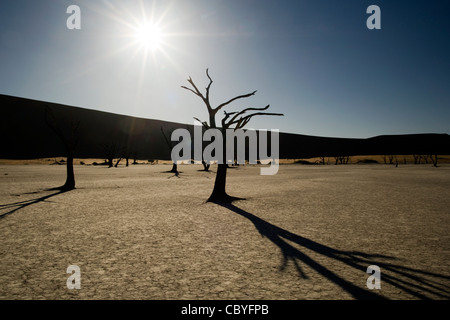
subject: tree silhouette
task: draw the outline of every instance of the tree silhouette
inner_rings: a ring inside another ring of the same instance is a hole
[[[437,167],[438,165],[438,157],[436,153],[433,158],[433,155],[431,155],[429,156],[432,162],[434,167]]]
[[[67,159],[66,162],[67,174],[66,181],[64,185],[53,189],[58,190],[66,191],[70,190],[75,189],[75,178],[73,164],[74,157],[75,151],[78,141],[77,132],[79,125],[79,121],[75,123],[72,120],[70,123],[70,132],[68,136],[64,133],[55,117],[53,112],[50,107],[45,107],[45,122],[59,138],[63,143],[65,150]]]
[[[168,137],[169,135],[170,137],[173,131],[173,130],[169,132],[168,136],[164,131],[163,127],[161,127],[161,131],[163,136],[164,136],[165,141],[169,149],[172,150],[173,145],[171,140]],[[177,177],[179,174],[179,173],[177,169],[177,164],[174,160],[172,168],[170,171],[167,172],[174,173]]]
[[[107,160],[108,166],[110,168],[114,166],[113,161],[116,158],[117,148],[118,150],[117,145],[115,141],[111,142],[113,143],[107,143],[103,145],[103,152]]]
[[[260,112],[267,110],[270,105],[262,108],[247,108],[237,112],[226,113],[221,122],[222,127],[218,127],[216,123],[216,116],[219,111],[226,106],[237,100],[247,98],[252,96],[257,92],[255,91],[234,97],[227,101],[218,105],[217,107],[213,107],[210,102],[210,89],[213,81],[209,74],[208,69],[206,69],[206,75],[209,80],[209,84],[207,85],[205,94],[201,93],[190,76],[188,81],[192,88],[181,86],[183,88],[193,93],[197,96],[201,98],[207,109],[209,116],[209,123],[206,121],[201,121],[195,117],[195,119],[202,123],[204,127],[208,129],[211,128],[219,129],[222,133],[223,141],[223,145],[226,146],[226,129],[232,129],[236,130],[241,129],[255,116],[266,115],[281,116],[284,114]],[[231,202],[239,198],[229,196],[226,192],[226,177],[228,165],[226,163],[226,152],[222,152],[224,158],[221,164],[219,162],[213,191],[208,200],[210,202]],[[256,112],[245,115],[248,111],[259,111]]]

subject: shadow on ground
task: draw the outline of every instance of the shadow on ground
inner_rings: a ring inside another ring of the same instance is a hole
[[[52,188],[54,189],[43,190],[46,191],[55,191],[53,193],[33,199],[21,201],[16,202],[2,205],[0,205],[0,219],[2,219],[11,214],[19,210],[27,207],[31,205],[46,201],[47,200],[53,197],[58,195],[70,191],[68,190],[57,188]],[[36,194],[41,192],[33,192],[31,193],[27,193],[30,194]]]
[[[313,259],[303,252],[302,248],[311,250],[316,253],[343,263],[356,270],[366,272],[369,265],[378,265],[381,270],[381,283],[387,283],[419,299],[450,299],[448,284],[450,277],[425,271],[402,266],[391,262],[397,258],[382,255],[351,251],[338,250],[303,237],[272,224],[242,209],[231,203],[216,203],[250,220],[261,235],[267,238],[281,250],[283,257],[283,261],[280,270],[284,269],[289,261],[293,262],[298,272],[299,276],[306,279],[308,275],[302,270],[300,263],[303,263],[342,288],[356,299],[387,299],[373,291],[356,286],[328,268]],[[291,245],[287,241],[299,246],[299,249]]]

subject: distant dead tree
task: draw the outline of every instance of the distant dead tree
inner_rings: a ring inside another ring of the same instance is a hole
[[[335,161],[335,165],[339,164],[337,163],[344,164],[348,164],[349,160],[350,160],[350,156],[344,156],[340,155],[342,156],[334,156]]]
[[[320,159],[319,162],[320,163],[324,165],[325,165],[325,156],[322,156],[318,158]]]
[[[75,154],[75,150],[78,143],[77,131],[79,127],[80,122],[70,122],[70,132],[68,137],[61,128],[57,121],[51,108],[46,106],[45,111],[45,122],[58,137],[63,143],[65,150],[67,159],[66,162],[67,174],[66,181],[64,185],[55,189],[66,191],[70,190],[75,189],[75,177],[74,173],[73,162]]]
[[[208,163],[204,160],[202,160],[202,164],[204,168],[203,171],[204,171],[208,172],[210,167],[210,163]]]
[[[396,161],[396,156],[394,155],[390,155],[388,156],[389,158],[389,164],[393,164],[394,162],[395,159]]]
[[[125,159],[126,163],[126,167],[130,166],[129,165],[129,160],[131,157],[131,151],[130,153],[129,149],[126,149],[123,154],[123,156]]]
[[[128,167],[130,163],[130,160],[133,159],[132,165],[133,164],[137,164],[137,156],[136,145],[133,140],[128,136],[126,136],[122,144],[124,146],[121,153],[122,158],[125,159],[125,166]]]
[[[161,131],[167,145],[170,151],[172,150],[173,146],[171,139],[169,138],[172,134],[173,130],[171,130],[166,136],[166,132],[165,134],[163,127],[161,127]],[[176,176],[180,175],[177,169],[177,163],[173,161],[173,165],[171,170],[167,172],[175,173]]]
[[[225,102],[220,104],[216,107],[212,107],[210,101],[210,89],[213,81],[209,74],[208,69],[206,69],[206,75],[209,80],[209,84],[207,85],[205,94],[201,93],[190,76],[188,81],[192,88],[182,86],[182,88],[191,92],[200,98],[206,106],[209,116],[209,122],[197,120],[207,129],[212,128],[219,129],[222,133],[223,141],[223,145],[226,146],[226,129],[232,129],[236,130],[241,129],[250,121],[252,117],[263,115],[281,116],[284,114],[260,112],[267,110],[271,105],[261,108],[246,108],[238,112],[224,112],[225,116],[221,119],[221,127],[218,127],[216,123],[216,114],[224,107],[237,100],[247,98],[253,96],[257,91],[237,96]],[[226,178],[228,166],[226,162],[226,151],[222,154],[224,158],[222,162],[218,164],[218,168],[215,180],[214,188],[208,200],[210,202],[231,202],[238,198],[230,196],[226,193]],[[256,112],[245,115],[248,111],[259,111]]]
[[[338,156],[334,156],[335,161],[335,165],[338,165],[338,162],[340,157]]]
[[[383,155],[383,158],[384,164],[388,164],[388,160],[389,162],[389,164],[393,164],[396,157],[397,156],[389,154],[387,155]]]
[[[433,157],[433,155],[429,155],[430,158],[432,162],[434,167],[438,167],[438,156],[436,153]]]
[[[119,164],[122,159],[122,157],[119,157],[116,161],[115,165],[113,166],[116,168],[117,168]]]
[[[111,142],[113,143],[108,143],[104,144],[103,148],[103,152],[107,160],[108,166],[110,168],[114,166],[113,161],[116,157],[117,153],[117,146],[116,142]]]

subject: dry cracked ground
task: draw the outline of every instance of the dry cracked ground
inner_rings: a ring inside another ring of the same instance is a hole
[[[164,172],[171,168],[166,165],[143,165],[115,168],[75,166],[77,189],[63,193],[46,190],[64,184],[65,167],[45,165],[1,165],[0,170],[0,299],[197,299],[294,299],[434,299],[450,299],[449,239],[450,213],[450,166],[408,165],[403,166],[373,165],[320,166],[282,165],[277,175],[261,176],[257,166],[245,166],[229,170],[227,186],[229,194],[246,198],[231,205],[205,203],[212,189],[215,173],[199,172],[200,166],[184,164],[180,177]],[[379,266],[381,288],[369,290],[367,268],[373,265]],[[67,268],[73,264],[80,268],[80,289],[69,289]]]

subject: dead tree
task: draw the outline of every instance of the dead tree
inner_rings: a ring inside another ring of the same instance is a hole
[[[165,141],[170,151],[172,150],[173,144],[172,146],[172,141],[169,139],[164,131],[163,127],[161,127],[161,131],[163,136],[164,136]],[[172,168],[170,171],[167,172],[175,173],[177,177],[179,174],[179,173],[177,169],[177,164],[174,160]],[[169,135],[170,137],[173,131],[173,130],[169,133]]]
[[[125,164],[127,168],[129,165],[129,160],[131,157],[132,151],[131,153],[131,148],[130,146],[126,146],[123,150],[122,154],[122,158],[126,159],[125,160]]]
[[[201,93],[190,76],[188,81],[192,88],[182,86],[182,88],[191,92],[200,98],[206,106],[209,116],[209,122],[197,120],[202,123],[205,128],[212,128],[219,129],[222,133],[224,150],[226,145],[226,135],[225,133],[227,129],[232,129],[236,130],[241,129],[255,116],[266,115],[281,116],[284,114],[260,112],[268,109],[270,105],[262,108],[247,108],[240,111],[227,113],[226,111],[224,117],[221,121],[221,127],[218,127],[216,123],[216,116],[218,112],[236,100],[247,98],[253,96],[257,91],[237,96],[225,102],[220,104],[216,107],[211,106],[210,99],[210,89],[213,81],[209,74],[208,69],[206,69],[206,75],[209,80],[209,84],[207,85],[205,94]],[[207,202],[231,202],[239,198],[229,196],[226,192],[226,178],[228,166],[226,162],[226,152],[224,152],[222,162],[219,162],[213,190]],[[259,111],[256,112],[245,115],[248,111]]]
[[[438,157],[436,153],[433,158],[433,155],[429,155],[430,158],[432,162],[434,167],[438,167]]]
[[[75,123],[72,120],[70,123],[70,132],[69,136],[66,136],[61,128],[58,123],[50,107],[46,107],[45,112],[45,122],[59,138],[63,143],[65,150],[67,159],[66,162],[66,170],[67,174],[66,181],[64,185],[55,189],[63,191],[67,191],[75,189],[75,177],[74,173],[73,162],[75,154],[75,150],[78,143],[77,131],[79,127],[79,121]]]
[[[118,160],[117,160],[115,165],[113,166],[116,168],[117,168],[119,164],[122,159],[122,157],[119,157]]]
[[[107,160],[108,166],[110,168],[114,166],[113,161],[115,159],[117,151],[117,146],[115,142],[111,143],[108,143],[103,146],[103,152]]]
[[[205,161],[203,158],[203,152],[202,152],[202,156],[201,161],[203,168],[204,169],[198,171],[202,171],[209,172],[210,167],[211,163],[209,161]],[[195,163],[195,160],[199,160],[197,159],[192,159],[192,163]],[[206,125],[202,124],[202,130],[203,129],[206,127],[204,126]],[[204,146],[202,143],[202,151],[203,151]],[[202,131],[202,138],[204,133],[203,130]],[[202,122],[196,118],[195,119],[200,122]]]
[[[135,165],[138,164],[137,161],[137,155],[138,155],[137,151],[134,151],[133,154],[133,163],[131,164]]]
[[[204,160],[202,160],[202,164],[204,168],[203,171],[209,172],[210,164],[211,163],[208,163]]]
[[[395,159],[396,159],[396,156],[394,155],[390,155],[388,156],[389,158],[389,164],[393,164]]]
[[[130,166],[129,165],[129,160],[131,156],[131,153],[130,152],[126,152],[124,155],[126,162],[126,167]]]

